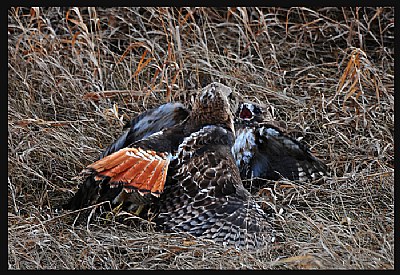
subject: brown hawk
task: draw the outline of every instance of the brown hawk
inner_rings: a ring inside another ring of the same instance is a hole
[[[74,204],[82,205],[81,200],[96,202],[107,199],[114,204],[122,203],[127,205],[136,204],[139,198],[148,198],[142,203],[149,204],[152,210],[158,214],[154,219],[158,228],[167,231],[185,231],[195,236],[209,239],[240,248],[251,248],[263,246],[273,239],[273,230],[268,216],[252,198],[249,192],[243,187],[239,171],[231,152],[235,139],[232,110],[228,99],[232,93],[230,88],[219,83],[213,83],[203,88],[196,98],[192,110],[186,119],[182,122],[146,137],[88,166],[85,172],[89,174],[86,187]]]

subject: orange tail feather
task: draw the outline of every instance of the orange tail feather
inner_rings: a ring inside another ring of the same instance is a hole
[[[89,165],[85,170],[88,171],[94,171],[96,181],[104,177],[110,177],[110,186],[114,187],[122,183],[125,191],[130,193],[133,189],[137,189],[141,194],[150,193],[157,197],[163,190],[168,170],[169,160],[165,154],[156,152],[151,150],[145,150],[138,148],[124,148],[108,156]]]
[[[126,177],[130,179],[124,185],[124,189],[129,193],[132,189],[137,189],[142,194],[149,192],[155,196],[159,196],[160,193],[162,193],[165,183],[169,164],[169,159],[164,159],[158,158],[148,161],[146,164],[148,165],[142,165],[133,171],[128,171]]]
[[[126,153],[129,152],[133,151],[137,151],[137,149],[135,148],[124,148],[120,150],[97,161],[87,166],[87,168],[90,168],[98,172],[99,172],[110,169],[121,162],[122,159],[126,159]]]

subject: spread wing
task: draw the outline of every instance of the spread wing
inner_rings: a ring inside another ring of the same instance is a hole
[[[165,191],[160,198],[160,214],[155,222],[162,225],[164,229],[174,231],[183,231],[222,243],[236,246],[252,248],[260,246],[271,240],[272,230],[267,216],[251,198],[249,193],[242,185],[238,169],[230,152],[230,148],[233,141],[233,134],[218,126],[207,126],[185,139],[181,145],[172,175],[171,184],[165,187]]]
[[[285,134],[277,128],[267,125],[258,127],[255,132],[257,147],[255,151],[251,166],[251,170],[253,177],[261,177],[269,179],[278,179],[282,176],[288,179],[302,181],[315,180],[326,174],[327,168],[325,164],[314,156],[306,145]]]
[[[169,103],[145,112],[132,120],[131,127],[106,149],[99,160],[87,166],[82,172],[85,177],[77,192],[62,208],[74,210],[107,200],[115,204],[129,200],[135,205],[150,203],[150,195],[159,196],[163,191],[169,164],[168,154],[178,147],[183,138],[183,122],[187,115],[181,104],[175,103]],[[161,128],[161,131],[156,131]]]
[[[281,122],[277,121],[273,118],[273,106],[268,106],[269,110],[254,103],[241,103],[238,110],[235,127],[236,129],[236,139],[232,148],[232,152],[240,171],[242,179],[250,179],[261,178],[271,180],[276,180],[282,177],[292,180],[303,181],[316,180],[327,173],[327,168],[325,164],[314,156],[306,145],[285,134],[284,128]]]

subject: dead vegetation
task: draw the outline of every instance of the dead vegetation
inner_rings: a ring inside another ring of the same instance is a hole
[[[315,269],[394,269],[394,7],[324,8],[65,8],[50,8],[10,8],[8,12],[8,269],[17,269]],[[276,118],[285,121],[294,136],[302,138],[320,158],[325,159],[333,175],[322,184],[306,184],[283,189],[276,185],[278,209],[284,209],[277,218],[281,236],[276,243],[257,252],[235,251],[182,234],[163,234],[154,231],[151,224],[140,222],[132,227],[115,221],[116,214],[110,214],[108,221],[98,219],[82,225],[73,224],[80,211],[69,213],[55,211],[77,188],[77,181],[73,179],[84,167],[96,159],[102,149],[120,134],[123,124],[131,117],[146,109],[171,100],[179,100],[189,105],[192,92],[211,81],[221,81],[251,100],[274,105]]]

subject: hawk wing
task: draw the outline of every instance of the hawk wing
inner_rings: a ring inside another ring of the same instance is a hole
[[[258,144],[258,150],[254,164],[254,173],[258,174],[260,170],[259,167],[262,166],[262,158],[267,159],[270,169],[267,169],[267,176],[274,178],[274,175],[280,175],[288,179],[301,181],[314,180],[326,175],[327,167],[324,163],[313,155],[308,147],[303,143],[285,134],[277,128],[271,127],[269,125],[260,127],[256,133],[259,141]],[[260,158],[257,157],[259,154]]]
[[[155,133],[178,124],[187,118],[189,111],[180,103],[167,103],[155,108],[147,110],[131,120],[128,126],[129,128],[124,131],[119,138],[105,149],[99,157],[102,158],[128,146],[133,143],[143,139]]]
[[[233,151],[240,169],[243,178],[248,179],[258,177],[272,180],[276,180],[282,177],[286,178],[290,180],[303,181],[315,180],[321,177],[327,173],[327,169],[326,165],[312,154],[306,145],[285,134],[278,128],[268,124],[254,124],[253,127],[246,127],[238,131],[238,137]]]
[[[179,103],[167,103],[157,108],[151,109],[143,113],[131,121],[131,126],[112,144],[102,153],[99,160],[87,166],[80,174],[86,177],[75,194],[62,208],[76,210],[93,204],[109,200],[113,205],[128,201],[128,209],[140,205],[150,203],[151,195],[158,196],[163,190],[168,169],[169,161],[168,154],[177,148],[183,137],[183,123],[189,112]]]
[[[231,154],[230,150],[234,137],[230,131],[218,126],[207,126],[187,137],[179,147],[177,158],[173,163],[170,183],[165,188],[165,192],[161,195],[159,203],[159,214],[155,221],[166,231],[183,231],[218,242],[242,248],[252,248],[264,245],[271,239],[272,229],[268,221],[268,216],[252,199],[248,191],[243,188],[238,169]]]

